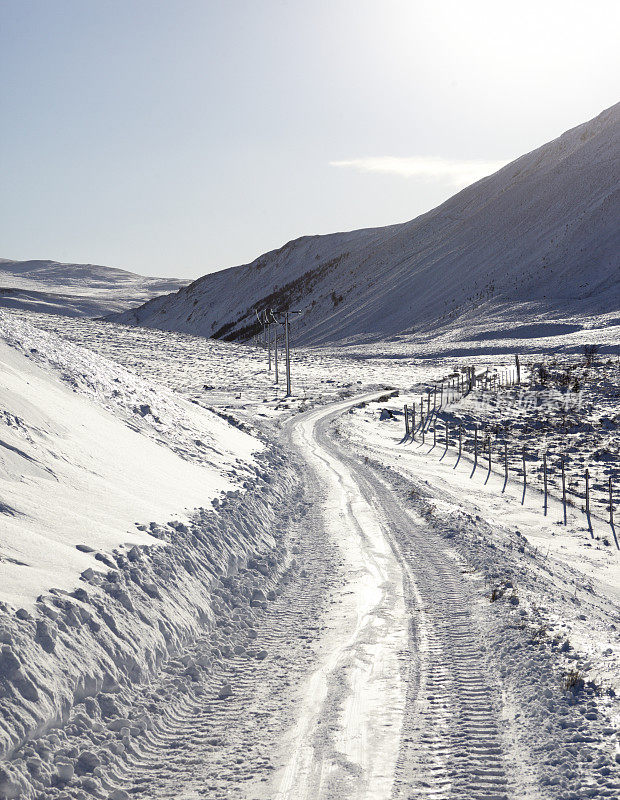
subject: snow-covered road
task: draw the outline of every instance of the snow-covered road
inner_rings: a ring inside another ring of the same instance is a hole
[[[327,435],[327,430],[333,418],[349,408],[351,403],[347,402],[308,413],[292,427],[291,439],[298,452],[309,466],[318,485],[314,490],[324,493],[322,512],[326,536],[330,536],[339,546],[347,579],[331,602],[340,611],[331,618],[326,635],[330,640],[323,657],[306,684],[304,694],[297,710],[297,721],[284,740],[284,746],[291,754],[281,776],[276,796],[280,800],[333,797],[352,798],[386,798],[390,796],[398,752],[406,695],[406,655],[408,648],[408,628],[401,566],[387,538],[379,511],[360,489],[351,469],[336,453]]]
[[[266,659],[257,662],[243,653],[228,658],[221,669],[164,717],[127,763],[116,768],[117,782],[134,795],[151,798],[229,798],[271,800],[387,800],[391,798],[518,798],[539,797],[528,791],[526,770],[519,777],[512,792],[504,752],[509,723],[500,719],[501,689],[487,667],[488,660],[478,623],[478,584],[450,547],[435,534],[424,519],[403,508],[392,488],[339,441],[332,424],[365,396],[296,415],[286,426],[283,438],[293,462],[304,474],[306,514],[293,532],[291,546],[304,568],[290,573],[277,599],[256,623],[256,648],[265,648]],[[208,640],[196,642],[178,662],[180,674],[187,655],[197,661]],[[230,683],[233,693],[225,700],[213,699],[224,683]],[[174,670],[166,678],[174,684]]]
[[[350,402],[311,412],[294,425],[292,440],[326,490],[323,512],[327,531],[336,539],[344,557],[349,580],[341,589],[342,618],[332,620],[330,634],[335,640],[309,681],[296,724],[286,738],[291,755],[281,777],[278,798],[355,798],[428,797],[499,798],[509,796],[498,717],[502,693],[485,668],[485,646],[476,622],[477,606],[470,577],[452,551],[432,533],[425,521],[402,508],[391,489],[366,465],[346,451],[330,433],[330,422],[354,404]]]

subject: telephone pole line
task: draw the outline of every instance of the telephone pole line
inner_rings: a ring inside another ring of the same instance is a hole
[[[270,308],[269,313],[271,320],[276,323],[276,343],[277,341],[277,327],[280,323],[284,325],[285,355],[286,379],[286,396],[288,397],[292,395],[291,386],[291,370],[290,347],[290,320],[289,318],[291,314],[298,314],[302,313],[300,310],[283,312],[284,320],[278,320],[273,311]],[[276,383],[278,383],[277,346],[276,347],[275,359],[276,369]]]

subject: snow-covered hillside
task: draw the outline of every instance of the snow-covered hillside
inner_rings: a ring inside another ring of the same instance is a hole
[[[92,317],[125,310],[156,296],[174,291],[187,284],[187,280],[168,278],[145,277],[119,269],[89,264],[60,263],[48,260],[35,260],[19,261],[0,259],[0,307],[14,308],[71,316],[87,316]]]
[[[245,265],[207,275],[170,296],[157,298],[138,308],[113,317],[115,321],[226,339],[245,339],[257,330],[254,308],[301,309],[296,340],[303,345],[350,339],[372,341],[405,332],[435,329],[478,307],[481,317],[493,311],[492,327],[501,330],[514,324],[513,303],[519,302],[519,324],[569,316],[573,310],[593,316],[620,309],[620,237],[617,226],[620,103],[455,195],[441,206],[405,224],[328,235],[302,237]],[[506,312],[499,320],[498,308]]]

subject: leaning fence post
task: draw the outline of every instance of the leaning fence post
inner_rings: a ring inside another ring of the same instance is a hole
[[[408,437],[409,435],[409,424],[408,411],[408,407],[405,403],[404,407],[404,411],[405,431],[405,436]]]
[[[564,524],[567,524],[566,499],[565,474],[565,466],[564,457],[562,454],[561,459],[561,466],[562,488],[562,496],[564,519]]]
[[[543,454],[543,471],[544,493],[544,513],[546,517],[548,505],[547,492],[547,462],[546,451]]]
[[[612,484],[612,477],[610,474],[609,479],[609,522],[612,527],[614,523],[613,516],[613,507]]]
[[[477,425],[476,423],[474,430],[474,469],[475,469],[477,465],[478,449],[478,430]]]
[[[412,425],[411,429],[412,433],[412,439],[416,439],[415,438],[416,416],[415,401],[413,401],[411,410],[412,414]]]
[[[590,515],[590,503],[589,480],[589,470],[590,469],[586,468],[585,473],[585,509],[588,523],[588,527],[590,531],[592,539],[594,535]]]

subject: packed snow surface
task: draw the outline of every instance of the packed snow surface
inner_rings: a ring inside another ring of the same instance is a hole
[[[559,343],[576,331],[594,329],[599,337],[611,320],[617,325],[620,310],[619,165],[620,103],[463,190],[437,208],[409,222],[385,227],[297,239],[244,265],[205,276],[182,289],[113,318],[124,323],[233,340],[247,340],[259,331],[254,309],[301,310],[295,322],[298,342],[305,345],[347,341],[377,342],[396,337],[393,346],[403,349],[456,324],[471,329],[466,341],[471,350],[484,341],[557,335]],[[582,317],[576,326],[573,315]]]

